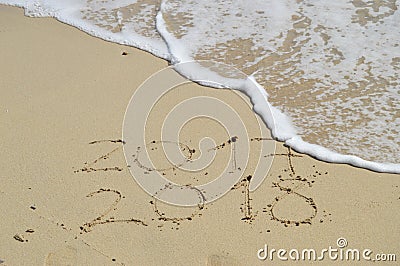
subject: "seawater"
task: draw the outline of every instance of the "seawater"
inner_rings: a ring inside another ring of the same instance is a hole
[[[261,115],[275,137],[301,152],[307,153],[324,161],[346,163],[376,171],[400,173],[400,46],[400,26],[399,2],[394,0],[377,0],[373,1],[353,0],[290,1],[286,0],[219,1],[153,0],[63,0],[0,0],[0,3],[23,7],[27,16],[38,17],[50,16],[105,40],[140,48],[175,64],[195,60],[211,60],[233,66],[246,73],[258,86],[247,86],[246,82],[233,88],[242,90],[252,98],[255,111]],[[209,71],[219,72],[209,66],[207,71],[199,71],[204,65],[195,70],[181,69],[188,77]],[[274,120],[267,116],[267,107],[273,108]],[[224,83],[223,73],[219,73],[218,82]],[[225,83],[230,83],[231,77],[227,78]]]

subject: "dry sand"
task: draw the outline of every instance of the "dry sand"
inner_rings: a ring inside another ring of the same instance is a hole
[[[298,249],[314,248],[318,251],[330,246],[337,248],[336,241],[340,236],[346,238],[349,248],[370,249],[377,253],[395,253],[400,261],[400,197],[400,175],[377,173],[344,165],[328,164],[294,152],[289,158],[288,149],[276,142],[276,154],[272,167],[261,186],[250,194],[246,193],[247,181],[242,181],[226,195],[203,208],[180,208],[158,203],[135,183],[126,164],[121,142],[103,141],[121,139],[124,113],[133,91],[148,77],[167,66],[166,62],[139,50],[106,42],[51,19],[24,18],[22,9],[0,6],[0,57],[1,61],[0,98],[1,165],[0,184],[0,265],[257,265],[272,263],[258,260],[256,252],[266,244],[271,248]],[[181,98],[205,94],[241,105],[236,94],[230,91],[219,91],[190,84],[175,92],[158,107],[157,113],[150,118],[149,128],[159,128],[163,113]],[[196,143],[207,134],[215,139],[217,144],[225,141],[230,137],[211,121],[194,120],[189,128],[183,130],[180,138],[187,142]],[[250,109],[242,107],[242,118],[249,123],[249,136],[259,137],[253,127]],[[167,178],[185,181],[185,173],[166,171]],[[218,151],[217,164],[224,164],[228,155],[226,148]],[[149,130],[149,138],[159,138],[159,130]],[[204,178],[206,172],[200,172],[191,182]],[[244,177],[255,167],[252,160]],[[214,166],[206,171],[218,172],[219,168]],[[334,265],[327,257],[322,263]],[[274,263],[281,262],[275,257]]]

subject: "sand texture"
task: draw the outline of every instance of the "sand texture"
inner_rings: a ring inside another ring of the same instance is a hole
[[[240,141],[246,138],[256,151],[262,141],[276,147],[272,154],[264,154],[265,161],[274,158],[272,166],[258,190],[249,193],[249,177],[258,163],[251,157],[241,179],[226,195],[212,203],[190,208],[175,207],[155,200],[138,185],[131,175],[123,153],[122,128],[125,110],[135,89],[154,73],[168,66],[166,62],[140,50],[103,41],[50,18],[24,18],[22,9],[0,6],[0,137],[1,162],[0,183],[0,265],[262,265],[272,263],[257,259],[257,251],[267,245],[271,248],[297,249],[337,247],[336,242],[341,236],[347,240],[349,248],[370,249],[377,253],[393,253],[400,257],[400,176],[373,172],[346,165],[324,163],[289,149],[260,135],[255,117],[247,102],[231,91],[212,89],[189,83],[173,91],[159,102],[149,117],[146,132],[148,138],[155,141],[153,149],[161,139],[160,128],[164,116],[181,100],[199,95],[210,95],[237,107],[243,120],[248,124],[248,136],[238,136]],[[221,125],[205,118],[192,120],[181,132],[180,140],[198,151],[198,142],[205,136],[212,137],[217,145],[214,164],[207,169],[189,176],[184,171],[168,169],[162,171],[169,180],[196,184],[212,180],[229,161],[231,147],[230,138]],[[162,166],[166,159],[154,152],[156,164]],[[274,263],[285,265],[289,263],[274,258]],[[322,264],[333,265],[332,261],[325,259]],[[338,265],[347,263],[336,261]]]

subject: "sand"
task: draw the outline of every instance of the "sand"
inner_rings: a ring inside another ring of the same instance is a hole
[[[0,188],[0,264],[7,265],[259,265],[272,263],[257,259],[257,252],[267,244],[270,249],[313,249],[337,248],[336,239],[344,237],[352,249],[370,249],[375,253],[400,254],[400,187],[400,175],[373,172],[346,165],[328,164],[289,150],[280,143],[268,142],[276,148],[274,160],[266,178],[257,190],[249,193],[247,177],[254,170],[256,162],[252,156],[242,179],[229,193],[202,208],[185,208],[168,205],[155,200],[137,184],[129,171],[122,148],[122,125],[126,108],[133,93],[148,77],[167,66],[166,62],[140,50],[103,41],[50,18],[37,19],[24,17],[22,9],[0,6],[0,70],[2,74],[0,80],[1,183]],[[238,106],[242,119],[248,123],[249,138],[260,137],[254,117],[244,101],[231,91],[210,89],[192,83],[174,91],[160,102],[150,117],[146,133],[149,139],[159,140],[164,113],[182,99],[199,95],[209,95]],[[230,136],[215,121],[198,119],[182,130],[180,140],[198,149],[197,143],[205,136],[213,137],[215,144],[226,143]],[[231,145],[218,150],[215,165],[190,177],[191,184],[209,181],[227,164]],[[166,177],[177,182],[188,182],[184,171],[165,170]],[[332,261],[326,257],[321,263],[332,266]],[[252,140],[255,152],[261,141]],[[155,154],[157,163],[162,164],[164,159]],[[274,263],[286,264],[291,262],[282,262],[275,256]]]

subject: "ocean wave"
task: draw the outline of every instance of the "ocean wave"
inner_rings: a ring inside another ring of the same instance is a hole
[[[106,40],[139,48],[174,63],[179,63],[196,60],[210,60],[234,66],[250,76],[258,86],[235,88],[243,90],[252,100],[254,109],[264,120],[276,139],[284,141],[298,151],[306,153],[324,161],[349,164],[376,171],[400,173],[399,155],[400,149],[400,54],[398,27],[400,20],[397,2],[393,0],[365,1],[361,0],[315,1],[237,1],[117,0],[113,1],[79,0],[56,1],[52,0],[0,0],[1,3],[25,8],[26,15],[36,17],[49,16],[76,27],[92,35]],[[274,122],[265,114],[268,107],[273,110]],[[187,76],[195,75],[186,71]]]

